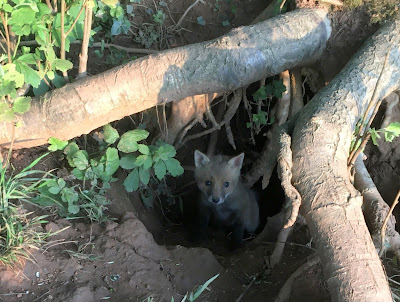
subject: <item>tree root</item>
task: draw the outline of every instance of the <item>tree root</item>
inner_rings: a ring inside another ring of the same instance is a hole
[[[174,144],[177,141],[181,141],[186,134],[197,122],[201,123],[203,127],[207,127],[203,119],[203,114],[209,110],[210,103],[219,95],[215,93],[213,94],[205,94],[187,97],[177,102],[172,102],[172,108],[170,116],[168,119],[167,131],[161,134],[161,139],[170,144]],[[210,115],[208,114],[208,115],[210,119]]]
[[[291,181],[292,177],[292,168],[293,164],[292,160],[291,143],[291,137],[286,133],[281,133],[279,143],[280,141],[280,151],[278,157],[278,175],[281,180],[281,184],[283,189],[284,189],[287,200],[287,211],[286,216],[287,220],[284,226],[284,229],[288,228],[294,225],[296,221],[301,203],[301,197],[299,193],[296,188],[292,185]]]
[[[315,254],[312,255],[308,257],[308,261],[296,270],[288,279],[282,287],[278,295],[274,301],[275,302],[284,302],[289,301],[290,296],[292,292],[292,288],[295,281],[298,278],[305,272],[320,262],[320,258]]]
[[[362,154],[356,159],[355,166],[356,173],[355,176],[355,186],[361,193],[364,199],[363,204],[363,212],[367,223],[370,229],[372,238],[377,251],[379,251],[381,247],[381,230],[386,217],[389,212],[389,206],[383,199],[378,191],[369,174],[363,162]],[[391,251],[398,257],[400,257],[400,234],[395,229],[396,220],[394,216],[391,214],[387,224],[385,242],[384,246],[386,251]]]
[[[278,236],[277,243],[273,252],[270,258],[270,265],[273,267],[280,262],[282,256],[286,241],[292,230],[298,216],[301,203],[301,197],[299,193],[291,183],[292,175],[291,171],[293,163],[292,164],[291,138],[287,133],[281,133],[279,141],[280,149],[278,156],[278,175],[281,180],[281,184],[286,196],[286,204],[284,218],[284,225]]]
[[[218,130],[223,126],[230,123],[231,118],[232,119],[236,112],[242,99],[242,90],[241,89],[235,91],[231,101],[230,102],[228,106],[229,106],[225,114],[223,119],[219,125],[217,122],[217,125],[211,128],[199,133],[188,136],[181,142],[178,142],[174,147],[179,148],[185,144],[189,141],[193,139],[198,138],[213,132],[216,130]]]

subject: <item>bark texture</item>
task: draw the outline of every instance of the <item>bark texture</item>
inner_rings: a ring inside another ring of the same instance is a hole
[[[101,74],[83,79],[48,93],[34,102],[30,111],[21,117],[23,126],[16,129],[15,148],[37,146],[46,143],[49,137],[53,136],[66,140],[91,131],[107,123],[163,103],[183,99],[188,96],[233,90],[247,85],[260,79],[277,74],[282,71],[308,62],[319,56],[331,32],[330,23],[325,11],[306,9],[281,15],[255,25],[237,28],[226,35],[211,41],[196,44],[170,50],[139,59]],[[0,146],[8,145],[12,137],[11,124],[0,123]]]
[[[388,60],[377,87],[377,99],[382,99],[392,91],[399,88],[400,80],[400,21],[397,20],[376,33],[360,50],[333,81],[318,93],[302,111],[296,123],[292,138],[293,160],[293,183],[303,198],[302,210],[312,235],[316,240],[317,247],[326,278],[333,301],[391,301],[392,298],[385,274],[365,223],[361,208],[362,198],[349,181],[346,162],[349,152],[351,136],[355,123],[364,112],[370,100],[382,69],[387,52],[390,51]]]

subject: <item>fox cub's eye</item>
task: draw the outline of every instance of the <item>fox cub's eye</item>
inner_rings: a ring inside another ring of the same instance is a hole
[[[210,186],[212,184],[211,181],[207,180],[206,182],[205,180],[205,185],[208,186]]]
[[[229,187],[230,183],[228,182],[224,182],[224,187]]]

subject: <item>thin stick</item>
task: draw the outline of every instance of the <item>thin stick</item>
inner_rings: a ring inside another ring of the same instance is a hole
[[[243,297],[247,292],[253,284],[255,282],[256,278],[257,277],[253,277],[251,282],[250,283],[246,288],[242,294],[234,301],[236,302],[240,302]]]
[[[379,85],[383,74],[384,69],[385,69],[390,52],[391,48],[393,44],[394,40],[393,40],[390,45],[387,54],[386,54],[382,68],[374,88],[373,94],[363,117],[358,133],[356,137],[356,142],[361,138],[364,131],[364,124],[366,123],[367,115],[368,117],[368,112],[372,109],[378,88]],[[353,149],[350,154],[348,160],[348,165],[354,165],[354,164],[356,157],[354,156],[357,151],[356,149]],[[368,120],[368,124],[370,125],[371,124]],[[365,131],[365,132],[368,131],[368,127]]]
[[[398,202],[398,200],[400,196],[400,190],[399,190],[391,207],[383,223],[381,230],[381,248],[379,254],[379,255],[381,258],[383,254],[385,249],[384,250],[385,240],[385,234],[387,226],[388,221],[394,209]]]
[[[197,3],[201,1],[204,4],[203,0],[196,0],[193,4],[189,6],[179,20],[176,24],[172,29],[172,31],[175,31],[180,25],[185,17],[188,13]]]

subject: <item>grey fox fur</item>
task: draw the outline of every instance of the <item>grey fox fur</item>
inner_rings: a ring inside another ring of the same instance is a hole
[[[257,201],[253,192],[246,188],[240,181],[240,172],[244,157],[244,152],[232,158],[220,155],[209,157],[197,150],[194,152],[195,168],[195,178],[200,191],[199,205],[197,221],[193,239],[198,240],[206,236],[208,225],[210,224],[223,229],[232,231],[231,242],[234,248],[238,246],[242,241],[245,232],[252,233],[256,230],[259,224],[259,209]]]

